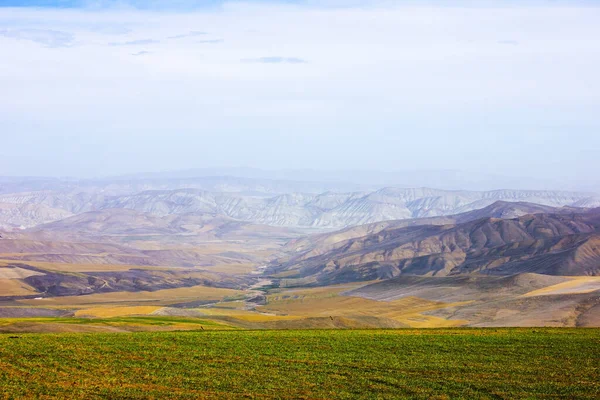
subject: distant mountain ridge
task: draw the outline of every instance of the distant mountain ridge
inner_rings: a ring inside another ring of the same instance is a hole
[[[375,190],[379,186],[344,182],[327,182],[286,179],[270,179],[251,177],[242,177],[231,175],[209,175],[201,176],[187,175],[151,174],[139,176],[89,179],[62,178],[36,178],[0,177],[0,194],[39,192],[74,193],[72,192],[101,193],[107,195],[120,195],[137,193],[150,190],[164,190],[193,189],[212,192],[237,193],[248,195],[260,195],[265,196],[296,192],[317,194],[329,191],[344,192],[348,191]]]
[[[502,188],[548,190],[560,188],[572,191],[598,191],[599,183],[592,180],[585,183],[557,178],[547,178],[520,176],[509,176],[498,173],[485,172],[475,168],[469,171],[449,169],[413,170],[369,170],[362,169],[346,170],[324,169],[280,169],[274,170],[246,167],[213,167],[155,172],[133,173],[122,175],[91,178],[17,177],[0,177],[0,193],[5,193],[3,186],[10,185],[23,191],[48,189],[76,185],[80,187],[96,187],[121,183],[131,184],[135,182],[147,185],[162,185],[164,189],[173,189],[185,187],[216,191],[205,185],[216,179],[230,179],[249,182],[284,182],[304,185],[303,189],[296,188],[290,191],[312,192],[308,187],[320,188],[315,192],[333,191],[370,191],[385,187],[400,187],[407,188],[424,186],[448,190],[461,189],[475,191],[484,191]],[[173,186],[178,182],[186,182],[183,186]]]
[[[216,214],[242,221],[275,226],[336,229],[382,221],[435,217],[462,213],[486,207],[497,201],[526,202],[553,207],[570,206],[600,207],[600,196],[588,193],[549,191],[498,190],[484,192],[464,191],[453,191],[425,188],[415,188],[409,189],[388,187],[373,191],[336,192],[330,191],[321,193],[293,192],[273,195],[268,187],[243,185],[226,192],[217,192],[191,188],[136,191],[141,188],[136,183],[128,190],[107,187],[103,189],[53,190],[8,193],[0,195],[0,204],[8,204],[0,214],[0,227],[30,227],[59,220],[83,212],[111,209],[128,209],[160,216],[175,214]],[[223,188],[226,183],[215,183],[215,187]]]

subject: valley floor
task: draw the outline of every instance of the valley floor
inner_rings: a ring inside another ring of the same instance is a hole
[[[600,329],[529,328],[502,329],[364,330],[211,331],[116,334],[0,334],[0,398],[127,398],[132,399],[155,398],[420,398],[564,398],[597,399],[600,395]]]
[[[319,287],[276,288],[266,284],[271,281],[256,278],[258,283],[251,288],[233,289],[209,287],[201,285],[152,291],[94,293],[88,295],[0,300],[0,332],[8,333],[117,332],[162,331],[209,329],[319,329],[342,328],[348,329],[401,328],[499,327],[503,326],[522,327],[600,327],[600,277],[557,277],[535,274],[521,274],[507,277],[466,276],[448,277],[428,277],[404,276],[385,281],[357,282]]]

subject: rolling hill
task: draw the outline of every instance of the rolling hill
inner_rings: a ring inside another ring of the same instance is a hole
[[[200,317],[245,328],[287,328],[505,326],[510,325],[595,326],[600,324],[598,313],[600,226],[600,211],[575,206],[594,206],[598,198],[585,193],[504,190],[480,192],[390,188],[349,192],[276,192],[291,187],[283,184],[261,186],[256,182],[204,178],[201,187],[172,187],[188,182],[151,181],[128,183],[126,179],[116,182],[106,181],[104,186],[62,182],[61,189],[49,182],[33,180],[27,184],[40,190],[5,193],[15,187],[12,182],[0,196],[0,221],[0,317],[124,316],[129,315]]]
[[[466,321],[469,326],[485,327],[512,326],[600,326],[600,277],[576,277],[552,276],[529,273],[508,276],[463,275],[440,277],[432,277],[403,275],[395,278],[371,284],[343,293],[347,296],[386,302],[400,301],[404,299],[419,299],[432,302],[441,302],[450,306],[427,311],[422,314],[429,318],[439,318],[449,321]]]
[[[161,216],[155,214],[128,209],[113,208],[86,212],[57,221],[36,226],[23,232],[41,236],[61,237],[98,238],[148,236],[166,237],[173,235],[192,236],[197,240],[249,240],[263,237],[270,238],[295,238],[299,233],[289,228],[271,226],[236,220],[225,216],[205,213],[201,214],[172,214]]]
[[[525,202],[515,202],[497,201],[484,208],[453,215],[423,218],[415,218],[400,220],[391,220],[368,224],[349,227],[338,231],[316,234],[292,240],[283,249],[286,254],[297,253],[297,258],[305,258],[331,251],[335,248],[335,244],[351,239],[377,233],[385,229],[399,228],[422,225],[446,225],[462,223],[484,218],[514,218],[529,214],[582,212],[586,209],[567,207],[558,208]]]
[[[372,229],[372,233],[336,242],[326,250],[319,248],[293,253],[287,258],[280,259],[273,263],[271,271],[276,277],[282,278],[282,285],[307,284],[323,284],[378,279],[386,279],[405,274],[431,276],[446,276],[475,273],[491,275],[509,275],[528,272],[552,275],[600,275],[600,208],[583,212],[573,212],[529,214],[513,219],[485,217],[466,222],[440,225],[416,225],[404,227],[389,226],[382,229]]]

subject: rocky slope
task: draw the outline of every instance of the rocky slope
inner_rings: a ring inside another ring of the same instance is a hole
[[[0,229],[20,229],[66,218],[72,215],[69,211],[62,209],[52,208],[42,204],[38,204],[26,203],[22,204],[16,203],[0,203]]]
[[[4,274],[13,270],[30,272],[19,281],[32,289],[32,293],[24,296],[10,296],[0,292],[0,300],[6,300],[11,297],[33,297],[76,296],[89,294],[125,291],[129,292],[146,291],[196,286],[231,288],[239,287],[244,284],[244,280],[227,275],[211,273],[196,269],[181,269],[159,270],[137,269],[133,268],[125,271],[98,271],[73,273],[40,268],[24,263],[17,262],[0,267],[0,273]]]
[[[529,272],[551,275],[600,275],[600,208],[581,213],[554,213],[530,214],[514,219],[482,218],[467,222],[443,225],[419,225],[404,227],[388,227],[363,236],[340,241],[325,249],[309,249],[305,252],[293,253],[286,259],[277,260],[270,271],[283,280],[284,285],[304,284],[308,283],[319,284],[377,279],[387,279],[403,274],[437,276],[444,276],[475,273],[494,275],[507,275]]]
[[[383,221],[369,224],[354,226],[337,231],[311,235],[293,240],[286,244],[283,251],[288,257],[295,254],[294,259],[298,260],[330,252],[336,248],[336,244],[351,239],[377,233],[385,229],[396,229],[406,227],[422,225],[446,225],[457,224],[476,220],[482,218],[514,218],[529,214],[550,213],[561,213],[586,212],[583,208],[564,207],[558,208],[523,202],[515,202],[498,201],[484,208],[453,215],[434,217]]]

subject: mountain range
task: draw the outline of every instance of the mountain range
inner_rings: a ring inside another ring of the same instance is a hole
[[[285,248],[285,255],[272,263],[272,275],[281,278],[284,286],[315,284],[320,285],[365,280],[388,279],[401,275],[448,276],[468,274],[507,275],[522,273],[573,276],[594,276],[600,274],[600,209],[589,210],[564,208],[549,211],[546,207],[523,203],[515,204],[500,202],[483,209],[451,217],[403,221],[368,225],[290,242]],[[500,216],[522,213],[521,217],[504,219]]]
[[[225,301],[226,312],[202,299],[171,300],[178,306],[170,311],[182,316],[200,311],[176,308],[207,307],[214,312],[229,314],[233,305],[243,318],[272,315],[274,327],[305,327],[317,322],[330,326],[341,316],[369,327],[430,326],[511,326],[515,325],[596,326],[600,323],[600,208],[591,208],[599,198],[587,193],[503,190],[483,192],[388,188],[369,191],[273,194],[257,187],[245,187],[244,192],[215,192],[191,188],[141,190],[121,182],[118,190],[80,187],[0,194],[3,223],[11,229],[0,230],[0,303],[0,316],[42,316],[51,313],[73,314],[69,307],[40,309],[36,304],[65,297],[65,302],[86,302],[115,292],[115,298],[129,299],[136,292],[145,300],[151,292],[166,290],[241,290],[245,295]],[[254,288],[268,285],[266,296]],[[26,221],[28,228],[18,226],[19,221]]]
[[[483,208],[497,201],[526,202],[549,206],[600,207],[600,197],[592,193],[555,191],[499,190],[481,192],[473,191],[453,191],[425,188],[411,188],[387,187],[375,190],[341,191],[333,185],[297,182],[257,180],[248,178],[206,177],[177,180],[124,180],[87,182],[82,185],[67,181],[26,180],[20,183],[4,179],[0,192],[0,228],[9,229],[29,228],[56,221],[86,212],[113,209],[127,209],[162,217],[175,214],[218,215],[236,220],[266,225],[330,230],[388,220],[399,220],[434,217],[461,213]]]

